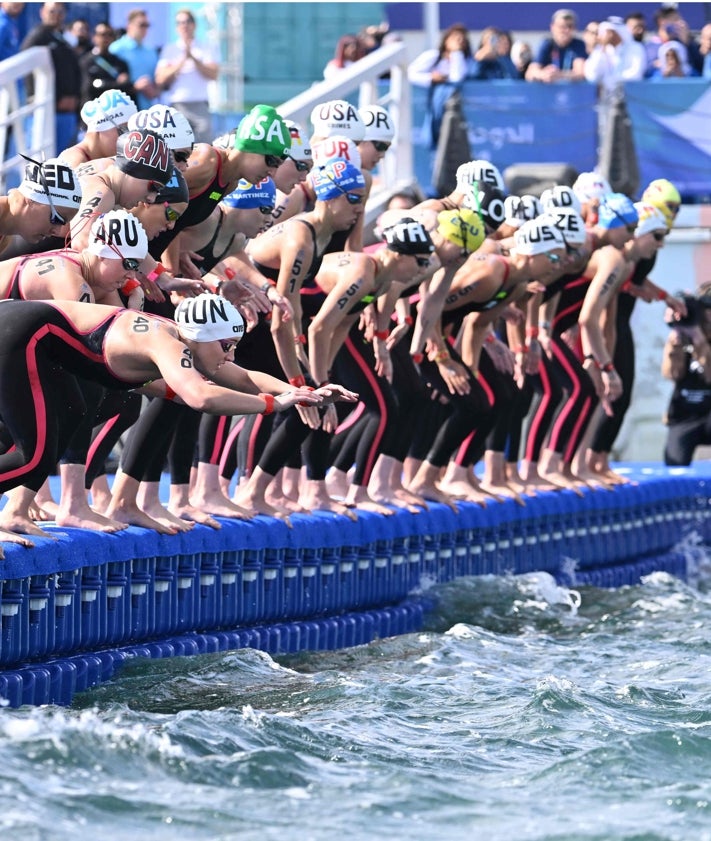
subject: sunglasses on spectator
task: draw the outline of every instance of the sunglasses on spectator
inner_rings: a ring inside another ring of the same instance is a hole
[[[186,163],[188,160],[193,150],[180,150],[173,152],[174,161],[177,163]]]
[[[147,21],[141,21],[141,22],[137,24],[139,28],[148,28],[152,25]]]
[[[122,266],[125,271],[137,272],[139,269],[140,261],[134,258],[122,258]]]
[[[285,162],[287,156],[264,155],[265,161],[268,168],[278,168],[281,164]]]
[[[663,242],[665,238],[666,234],[667,233],[656,231],[654,232],[653,233],[653,237],[655,241],[659,242]]]
[[[380,153],[384,153],[387,152],[391,144],[387,142],[383,141],[371,141],[372,144],[376,151]]]
[[[37,168],[37,175],[43,190],[47,197],[50,210],[50,225],[66,225],[66,220],[58,212],[53,202],[47,181],[43,172],[42,163],[34,160],[33,159],[21,154],[24,159],[34,164]]]
[[[220,341],[221,350],[225,353],[229,353],[233,351],[237,345],[237,341]]]
[[[174,208],[170,206],[168,202],[164,202],[164,208],[165,218],[167,222],[173,223],[177,221],[182,215]]]
[[[266,216],[272,213],[274,209],[274,205],[268,206],[270,205],[263,205],[258,208],[261,214]]]
[[[305,161],[299,161],[290,156],[286,156],[293,161],[295,168],[297,172],[308,172],[311,167],[309,163]]]

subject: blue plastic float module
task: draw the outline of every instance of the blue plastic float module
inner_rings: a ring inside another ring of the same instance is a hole
[[[638,483],[577,494],[567,490],[528,498],[525,507],[508,500],[482,507],[462,502],[457,513],[437,503],[417,515],[398,510],[390,518],[361,511],[356,521],[326,513],[293,516],[293,529],[281,521],[262,517],[249,521],[222,520],[220,531],[199,525],[184,534],[167,536],[134,527],[112,535],[48,526],[56,540],[38,538],[33,550],[5,543],[6,559],[0,563],[0,669],[36,669],[58,659],[146,644],[190,633],[211,634],[263,627],[296,625],[398,606],[424,585],[463,576],[547,571],[565,583],[613,586],[635,582],[645,573],[660,568],[685,578],[683,542],[690,534],[707,541],[711,527],[709,488],[711,466],[672,470],[653,465],[640,465],[624,472]],[[6,694],[0,670],[0,697]],[[96,671],[89,659],[85,669]]]

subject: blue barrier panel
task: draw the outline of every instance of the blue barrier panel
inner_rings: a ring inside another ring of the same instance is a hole
[[[55,653],[63,653],[73,651],[79,640],[79,632],[78,632],[81,602],[78,596],[78,589],[79,569],[61,571],[56,577],[54,593],[54,602],[55,608],[54,623]]]
[[[263,621],[277,621],[283,618],[284,581],[285,547],[268,547],[264,553],[264,596],[262,616]]]
[[[81,646],[86,649],[97,647],[105,642],[106,636],[106,584],[105,580],[106,566],[85,567],[81,569],[78,586],[80,595],[80,609],[79,613],[80,623],[79,635]]]
[[[220,584],[220,626],[226,628],[234,627],[238,622],[242,614],[242,584],[241,580],[243,564],[243,550],[230,548],[223,551],[222,558]]]
[[[28,649],[32,656],[37,658],[52,652],[54,648],[53,595],[53,581],[45,574],[30,576],[28,595]]]
[[[155,559],[154,578],[153,586],[154,592],[154,620],[157,635],[163,635],[170,633],[174,628],[174,615],[177,611],[177,590],[176,565],[169,558],[161,557]]]
[[[156,634],[154,585],[155,557],[151,558],[138,558],[130,561],[130,578],[131,638],[137,640],[150,639]]]
[[[117,644],[130,640],[131,628],[131,596],[129,582],[130,561],[111,562],[107,565],[106,584],[106,643],[111,644]]]
[[[292,547],[285,547],[284,552],[284,565],[283,598],[282,617],[294,620],[303,614],[302,599],[302,574],[301,551]]]

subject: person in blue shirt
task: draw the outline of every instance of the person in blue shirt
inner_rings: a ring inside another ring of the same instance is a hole
[[[155,72],[158,59],[157,50],[143,44],[150,25],[146,12],[141,9],[133,9],[128,13],[126,33],[109,46],[109,51],[122,59],[129,65],[130,79],[136,94],[136,100],[139,110],[144,110],[157,103],[161,90],[155,81]]]
[[[520,79],[521,77],[510,56],[510,40],[506,34],[493,27],[488,27],[483,30],[479,47],[473,57],[474,61],[469,73],[468,78],[479,80],[502,79]]]
[[[577,17],[574,12],[568,9],[560,9],[553,13],[550,26],[551,37],[544,40],[540,46],[536,56],[527,69],[525,77],[527,81],[554,82],[563,80],[570,81],[582,81],[584,77],[584,64],[587,53],[584,41],[575,36]]]
[[[20,30],[17,19],[22,13],[26,4],[23,2],[2,2],[0,5],[0,62],[15,55],[19,52],[21,40],[20,34]]]

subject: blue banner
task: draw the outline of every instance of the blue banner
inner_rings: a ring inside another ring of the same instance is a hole
[[[628,83],[625,87],[628,109],[631,119],[640,172],[641,184],[645,185],[655,178],[666,178],[672,181],[686,200],[711,202],[711,83],[703,79],[690,79],[669,79]]]
[[[522,163],[566,163],[580,171],[593,170],[597,160],[597,141],[596,86],[585,83],[564,83],[552,85],[511,80],[469,81],[462,88],[463,111],[468,125],[468,137],[472,159],[490,159],[502,172],[510,165]],[[428,135],[425,130],[427,93],[425,89],[413,87],[413,134],[416,176],[423,188],[430,183],[433,153],[428,144]]]

